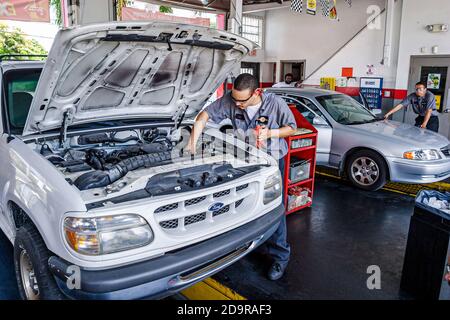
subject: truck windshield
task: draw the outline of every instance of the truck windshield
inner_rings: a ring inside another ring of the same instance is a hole
[[[316,99],[330,115],[335,121],[341,124],[348,125],[352,125],[368,123],[378,121],[379,119],[369,111],[356,101],[350,97],[342,94],[338,94],[334,95],[328,95],[316,97]]]
[[[26,69],[22,70],[14,70],[6,72],[4,78],[4,87],[6,96],[7,108],[11,133],[16,134],[21,134],[25,125],[35,90],[41,73],[41,69]]]

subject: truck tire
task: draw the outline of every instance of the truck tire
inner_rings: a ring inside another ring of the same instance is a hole
[[[360,150],[350,155],[347,162],[346,174],[348,178],[354,186],[367,191],[375,191],[381,189],[386,184],[388,172],[386,164],[382,156],[371,150]]]
[[[19,228],[14,243],[14,261],[16,278],[20,295],[23,300],[59,300],[64,299],[64,296],[58,287],[55,280],[48,267],[49,252],[42,238],[36,228],[32,224],[28,223]]]

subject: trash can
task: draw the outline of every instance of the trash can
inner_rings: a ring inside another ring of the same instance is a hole
[[[417,299],[438,300],[450,300],[450,295],[450,212],[445,209],[445,203],[450,203],[450,193],[442,193],[430,190],[426,190],[419,193],[417,197],[414,212],[410,224],[400,287],[405,292]]]

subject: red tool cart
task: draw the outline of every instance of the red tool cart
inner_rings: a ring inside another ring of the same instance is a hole
[[[288,152],[285,158],[285,173],[284,190],[286,214],[296,212],[307,207],[311,207],[313,198],[314,188],[316,159],[317,131],[302,115],[293,105],[289,106],[294,115],[298,128],[297,132],[293,135],[286,138],[288,145]]]

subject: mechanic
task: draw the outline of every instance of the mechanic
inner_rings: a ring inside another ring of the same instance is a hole
[[[272,87],[276,88],[289,87],[295,87],[295,83],[293,81],[293,74],[291,73],[287,73],[285,76],[285,80],[282,82],[277,83],[272,86]]]
[[[415,87],[415,92],[409,95],[398,105],[386,114],[384,117],[386,120],[391,115],[405,107],[411,106],[414,112],[418,115],[415,120],[415,126],[422,128],[426,128],[432,131],[437,132],[439,131],[439,124],[438,113],[436,109],[436,103],[434,94],[427,90],[426,85],[422,82],[418,82]]]
[[[265,145],[269,154],[277,160],[283,177],[284,173],[284,157],[287,152],[287,144],[284,138],[293,134],[297,128],[295,118],[284,100],[271,93],[262,93],[257,78],[250,74],[241,74],[234,81],[232,91],[208,106],[196,118],[188,144],[187,149],[195,155],[195,146],[208,120],[218,123],[226,119],[231,120],[234,132],[238,134],[245,132],[246,136],[256,135],[256,141]],[[268,278],[273,281],[282,277],[289,261],[290,253],[290,247],[287,241],[286,218],[284,216],[278,228],[269,240],[265,243],[268,254],[274,259],[268,273]],[[265,120],[266,125],[256,132],[256,128],[261,119]]]

